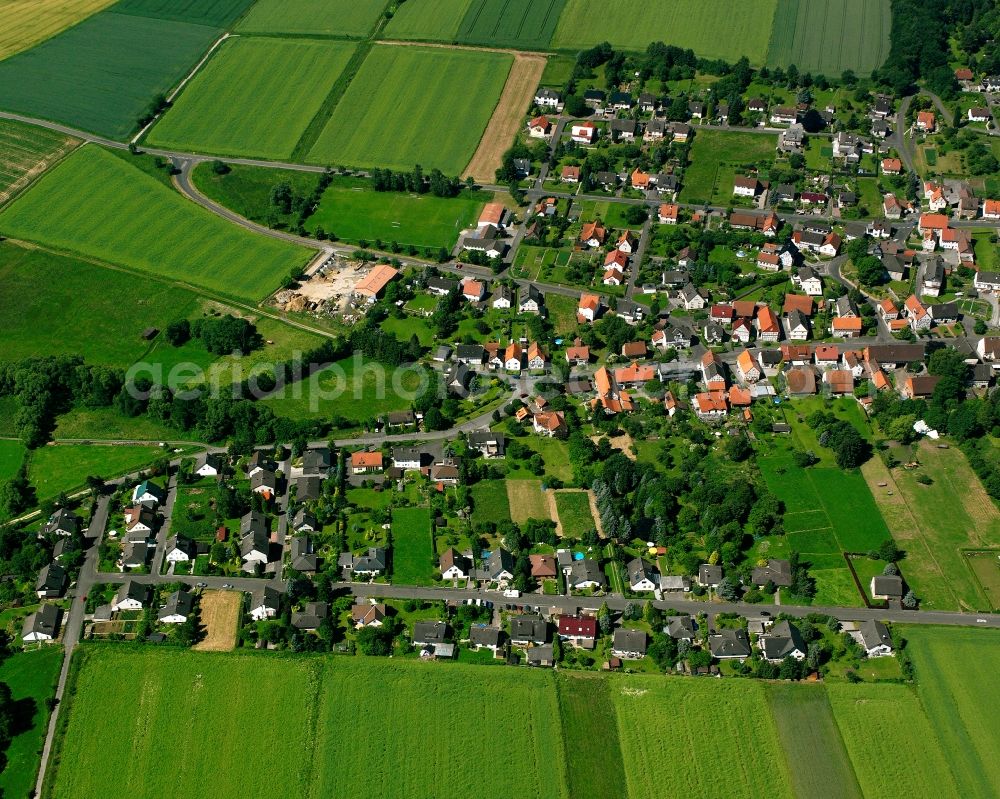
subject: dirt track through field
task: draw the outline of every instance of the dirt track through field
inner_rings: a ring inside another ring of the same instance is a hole
[[[192,648],[196,650],[212,652],[232,651],[235,646],[239,611],[242,593],[228,591],[205,591],[200,599],[201,623],[206,629],[206,637]]]
[[[520,129],[525,111],[530,106],[546,64],[544,56],[517,53],[500,98],[477,149],[462,177],[471,175],[477,181],[487,183],[495,180],[495,170],[501,166],[503,154],[510,146]]]

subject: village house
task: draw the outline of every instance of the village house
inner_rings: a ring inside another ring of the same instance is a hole
[[[558,619],[558,633],[561,639],[574,648],[593,649],[595,645],[598,629],[596,618],[586,616],[560,615]]]
[[[460,554],[453,548],[448,548],[441,556],[439,566],[443,580],[448,580],[465,579],[469,578],[472,572],[472,563],[468,558]]]
[[[372,602],[353,604],[351,611],[352,621],[355,629],[361,629],[367,627],[371,627],[378,628],[382,627],[387,614],[386,604],[381,603]]]
[[[180,624],[185,623],[193,612],[195,596],[187,590],[182,589],[172,592],[169,596],[164,606],[159,610],[157,618],[160,623],[169,624]]]
[[[579,122],[571,124],[571,140],[576,143],[590,145],[596,140],[598,133],[598,129],[592,122],[587,121],[583,122]]]
[[[766,635],[759,636],[758,643],[762,656],[768,663],[781,663],[787,656],[799,661],[804,660],[808,652],[807,645],[798,627],[786,620],[774,623]]]
[[[628,575],[630,590],[637,593],[652,592],[656,590],[659,582],[657,573],[653,567],[641,558],[636,557],[627,564],[626,570]]]
[[[24,642],[29,643],[55,640],[58,636],[63,612],[61,608],[54,604],[44,602],[35,612],[27,616],[22,627],[21,637]]]
[[[721,660],[733,659],[742,661],[749,657],[752,653],[748,636],[744,628],[736,629],[722,629],[718,633],[709,635],[709,650],[713,658]]]
[[[249,611],[251,618],[257,621],[276,617],[280,608],[280,600],[281,594],[275,589],[269,586],[266,586],[252,593],[249,606]]]
[[[529,121],[528,126],[529,137],[536,138],[546,139],[550,136],[553,129],[553,123],[545,116],[539,116]]]
[[[620,627],[614,631],[612,645],[612,654],[616,657],[633,660],[644,657],[647,649],[647,636],[645,630],[635,629],[628,629]]]

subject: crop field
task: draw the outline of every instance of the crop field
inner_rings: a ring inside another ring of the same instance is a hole
[[[474,506],[473,519],[476,524],[487,523],[495,523],[512,520],[512,506],[509,501],[505,480],[483,480],[472,486],[472,494]]]
[[[113,138],[122,139],[137,128],[137,120],[157,93],[166,93],[182,79],[219,35],[219,29],[199,24],[104,11],[32,49],[0,62],[0,108],[56,121]]]
[[[311,163],[342,164],[358,167],[384,167],[407,170],[419,163],[426,170],[437,168],[449,175],[461,174],[475,152],[505,84],[514,58],[502,53],[386,45],[374,46],[307,157]]]
[[[826,686],[835,718],[854,767],[864,796],[904,796],[913,799],[931,799],[962,796],[956,788],[951,752],[946,756],[936,732],[940,719],[931,722],[913,689],[903,685],[852,685],[837,683]]]
[[[453,41],[457,39],[458,30],[474,0],[409,0],[400,5],[385,29],[386,37],[392,39],[439,41]]]
[[[313,374],[306,380],[286,386],[283,394],[273,395],[261,401],[269,404],[277,415],[295,418],[341,417],[350,421],[360,422],[377,417],[387,412],[408,409],[419,394],[423,378],[422,374],[414,370],[391,370],[377,362],[371,361],[356,364],[353,358],[346,358]]]
[[[553,49],[575,49],[589,47],[606,40],[616,47],[636,51],[644,51],[649,43],[656,41],[694,50],[700,57],[724,59],[733,63],[745,54],[752,64],[762,65],[766,59],[777,0],[743,0],[735,4],[729,0],[674,0],[670,2],[649,2],[645,0],[602,0],[598,8],[592,0],[568,0],[552,40]]]
[[[618,731],[624,763],[631,764],[626,770],[629,798],[636,799],[660,795],[695,796],[714,795],[711,784],[721,776],[717,765],[725,762],[725,795],[731,797],[792,797],[792,790],[775,723],[765,709],[767,703],[764,684],[746,681],[679,680],[637,676],[611,681],[612,700],[617,713]],[[650,735],[651,730],[663,730],[662,735]],[[668,768],[658,768],[655,764],[669,764]]]
[[[838,728],[825,690],[817,686],[788,683],[768,684],[766,693],[769,706],[787,762],[794,796],[822,796],[828,799],[861,799],[862,794]]]
[[[570,796],[577,799],[623,796],[626,784],[625,771],[617,727],[608,722],[616,717],[615,707],[612,701],[612,693],[619,685],[596,675],[567,673],[556,682],[567,760],[566,771]]]
[[[21,466],[25,452],[24,446],[18,441],[6,439],[0,439],[0,481],[7,479],[15,475]]]
[[[51,130],[22,123],[15,120],[0,119],[0,207],[54,163],[79,145],[80,141]]]
[[[460,231],[475,225],[485,203],[490,196],[482,192],[470,193],[466,191],[456,198],[442,198],[427,194],[411,194],[399,192],[374,192],[366,180],[338,176],[326,190],[315,213],[307,220],[306,227],[310,233],[321,227],[328,233],[335,233],[339,239],[350,242],[381,240],[406,245],[452,249]]]
[[[115,0],[50,0],[43,5],[36,0],[0,0],[0,61],[18,52],[28,49],[110,5]]]
[[[435,562],[433,542],[431,531],[431,517],[429,509],[421,507],[394,508],[392,515],[393,582],[406,585],[431,585]]]
[[[386,0],[258,0],[237,26],[237,32],[279,34],[318,34],[347,37],[364,37],[371,31],[386,5]]]
[[[935,728],[943,749],[948,753],[950,769],[963,797],[991,797],[1000,783],[1000,732],[996,714],[1000,691],[995,675],[1000,662],[1000,637],[995,630],[959,629],[945,631],[928,627],[912,626],[903,629],[918,676],[917,695]]]
[[[891,9],[889,0],[778,0],[770,42],[767,52],[767,66],[786,67],[793,64],[801,71],[833,76],[849,69],[864,76],[882,65],[890,50]]]
[[[991,608],[994,603],[984,595],[963,551],[967,549],[988,549],[1000,546],[1000,515],[959,448],[940,449],[928,442],[920,445],[916,457],[922,467],[910,471],[899,466],[890,472],[877,458],[865,465],[863,471],[892,530],[893,537],[906,552],[903,568],[904,576],[925,609],[974,610]],[[932,479],[931,485],[923,485],[916,480],[922,473]],[[938,512],[947,507],[948,513]]]
[[[171,320],[188,317],[198,304],[196,295],[184,289],[153,281],[141,283],[128,274],[75,258],[19,246],[9,242],[0,242],[0,304],[6,311],[0,315],[0,337],[3,341],[5,357],[11,360],[40,355],[77,354],[85,356],[89,363],[126,367],[137,360],[150,346],[142,337],[143,330],[151,326],[163,329]],[[134,308],[138,313],[121,313],[122,308]],[[75,308],[72,314],[65,312],[70,307]]]
[[[146,17],[184,22],[220,28],[228,28],[255,0],[120,0],[113,9],[116,13],[131,14]]]
[[[34,702],[34,710],[22,731],[15,735],[5,752],[6,764],[0,776],[0,790],[5,797],[27,797],[33,791],[49,714],[46,703],[54,694],[55,685],[62,663],[62,648],[53,646],[7,656],[0,666],[0,681],[9,685],[14,702],[29,700]]]
[[[592,514],[589,497],[587,491],[556,491],[555,500],[563,535],[573,538],[578,538],[596,527],[596,523]]]
[[[155,445],[110,446],[78,444],[44,446],[31,452],[29,464],[29,478],[40,500],[55,498],[62,492],[68,492],[83,487],[88,476],[95,475],[108,479],[135,471],[150,465],[163,454],[163,450]]]
[[[176,100],[173,107],[154,127],[148,137],[149,144],[169,149],[225,155],[269,158],[277,160],[290,158],[297,142],[322,105],[354,52],[354,44],[345,42],[293,39],[285,40],[268,37],[238,37],[226,41]],[[281,108],[281,114],[270,113],[277,107]]]
[[[270,292],[291,269],[309,262],[312,252],[305,248],[254,234],[227,222],[193,204],[152,177],[131,166],[125,160],[91,145],[82,147],[53,169],[0,214],[0,232],[7,236],[34,241],[129,268],[257,302]]]
[[[714,202],[731,203],[734,178],[737,173],[741,174],[749,167],[773,163],[777,140],[775,136],[743,132],[698,130],[691,148],[691,163],[685,171],[681,194],[686,202]]]
[[[567,0],[473,0],[458,30],[457,38],[460,43],[529,50],[544,49],[548,47],[565,4]]]
[[[506,480],[505,484],[512,520],[520,525],[530,519],[550,520],[550,515],[548,501],[542,490],[541,482],[537,480]]]

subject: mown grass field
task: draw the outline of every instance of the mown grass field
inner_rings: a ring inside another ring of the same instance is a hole
[[[691,163],[685,171],[681,195],[686,202],[717,202],[730,205],[733,198],[733,183],[737,174],[742,175],[748,167],[773,163],[777,138],[775,136],[743,132],[698,130],[691,148]]]
[[[575,674],[568,672],[556,682],[567,762],[566,773],[570,796],[574,799],[599,799],[606,797],[623,796],[626,783],[625,772],[617,726],[608,722],[616,717],[616,708],[612,701],[612,693],[617,687],[614,682],[593,674]],[[630,764],[631,769],[638,764]]]
[[[891,9],[889,0],[778,0],[770,42],[767,52],[767,65],[772,67],[796,65],[800,71],[836,76],[849,69],[864,76],[882,65],[890,50]]]
[[[120,0],[114,8],[114,12],[184,22],[222,28],[228,28],[255,0]]]
[[[353,358],[347,358],[311,375],[303,381],[287,386],[281,395],[273,395],[263,400],[279,415],[294,418],[340,417],[357,422],[375,418],[387,412],[408,409],[419,394],[423,375],[413,370],[400,371],[398,380],[394,383],[394,370],[373,361],[364,362],[359,369]]]
[[[29,700],[33,702],[33,711],[29,718],[25,729],[13,737],[10,746],[5,750],[6,764],[0,776],[0,790],[5,797],[27,797],[33,789],[40,762],[40,754],[49,716],[46,701],[54,695],[56,682],[62,663],[62,648],[54,646],[8,656],[0,665],[0,681],[9,685],[14,702]]]
[[[35,0],[4,0],[0,5],[0,61],[18,52],[28,49],[110,5],[115,0],[58,0],[41,4]]]
[[[408,170],[418,163],[426,170],[437,168],[449,175],[457,175],[465,169],[477,147],[498,100],[513,62],[512,56],[501,53],[385,45],[374,46],[306,158],[310,163],[341,164],[358,167],[384,167]]]
[[[472,486],[473,508],[473,519],[476,524],[487,523],[495,523],[511,520],[513,509],[509,501],[505,480],[483,480]]]
[[[548,48],[566,0],[473,0],[458,30],[457,38],[460,43],[528,50]]]
[[[537,519],[546,520],[550,519],[549,506],[546,497],[542,491],[541,482],[536,480],[524,479],[520,480],[504,480],[512,520],[520,524],[530,519]]]
[[[573,49],[589,47],[606,40],[616,47],[642,52],[649,43],[656,41],[694,50],[699,56],[724,59],[733,63],[745,54],[753,64],[763,64],[767,55],[777,0],[744,0],[736,4],[725,0],[674,0],[668,3],[653,3],[646,0],[602,0],[598,10],[592,0],[568,0],[552,40],[552,47],[556,49]]]
[[[237,32],[258,33],[318,34],[348,37],[364,37],[371,31],[386,6],[385,0],[258,0],[237,26]]]
[[[0,338],[4,343],[5,358],[13,360],[40,355],[79,354],[90,363],[126,367],[143,355],[150,346],[142,337],[143,330],[151,326],[162,330],[173,319],[188,317],[198,305],[197,296],[190,291],[155,281],[141,281],[124,272],[99,266],[84,260],[19,246],[9,242],[0,242],[0,304],[6,311],[0,315]],[[122,313],[123,308],[133,309],[131,313]]]
[[[564,536],[575,538],[580,537],[590,530],[595,529],[596,523],[592,514],[588,494],[582,491],[557,491],[555,495],[559,518]]]
[[[306,265],[313,253],[305,248],[250,233],[198,207],[122,159],[90,144],[65,159],[0,214],[0,233],[10,237],[34,241],[160,277],[192,284],[249,301],[258,301],[268,294],[292,268]]]
[[[18,441],[5,439],[0,439],[0,480],[8,479],[17,473],[23,461],[25,450],[24,446]]]
[[[392,513],[392,556],[393,560],[392,577],[394,583],[406,585],[428,585],[433,582],[434,564],[434,550],[431,529],[431,517],[429,508],[419,507],[396,508]]]
[[[14,120],[0,119],[0,206],[44,171],[48,167],[79,144],[78,140],[47,129],[26,124]]]
[[[69,492],[83,487],[88,476],[95,475],[108,479],[138,470],[149,465],[163,455],[161,447],[150,445],[120,446],[110,446],[79,444],[49,445],[35,450],[30,454],[29,469],[29,479],[37,494],[39,500],[55,498],[62,492]]]
[[[77,408],[58,418],[53,437],[69,439],[98,439],[133,440],[157,442],[175,439],[180,435],[178,431],[154,420],[147,416],[131,417],[122,416],[116,409],[110,408],[91,409]]]
[[[182,79],[219,35],[219,29],[199,24],[104,10],[32,49],[0,62],[0,108],[56,121],[113,138],[123,139],[137,127],[137,119],[157,93],[166,93]]]
[[[409,0],[398,7],[393,17],[385,28],[386,38],[393,39],[439,41],[452,41],[457,38],[458,30],[474,0]]]
[[[929,442],[919,445],[916,456],[921,465],[919,469],[908,470],[900,467],[889,472],[881,461],[865,464],[864,471],[895,539],[907,554],[900,569],[925,609],[974,610],[991,610],[993,603],[983,593],[963,553],[965,549],[990,549],[1000,547],[1000,515],[961,451],[957,448],[939,449]],[[921,474],[932,479],[930,486],[916,481]],[[890,483],[888,488],[877,487],[880,482]]]
[[[290,158],[297,142],[322,105],[354,52],[354,45],[346,42],[260,37],[238,37],[226,41],[180,95],[168,113],[154,126],[148,137],[149,144],[169,149],[224,155],[266,158],[278,160]],[[271,112],[280,107],[281,113],[276,115]]]

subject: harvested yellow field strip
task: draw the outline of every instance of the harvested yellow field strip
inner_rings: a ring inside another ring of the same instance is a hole
[[[234,591],[205,591],[200,600],[201,624],[207,629],[204,639],[193,647],[195,650],[216,652],[231,651],[235,646],[240,606],[242,594]]]
[[[80,141],[57,132],[8,119],[0,119],[0,206],[5,203],[32,183],[35,179],[79,145]]]
[[[0,0],[0,60],[27,49],[51,37],[112,4],[116,0]]]
[[[506,487],[511,516],[511,518],[515,523],[522,524],[530,519],[537,519],[544,520],[552,518],[546,495],[542,490],[541,481],[533,480],[506,480]]]
[[[477,149],[463,175],[472,177],[479,182],[492,182],[495,178],[495,170],[501,166],[503,155],[520,130],[525,112],[531,104],[547,60],[541,55],[517,54],[500,98]]]

